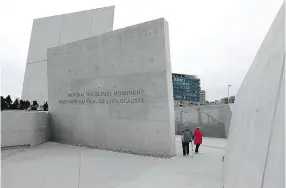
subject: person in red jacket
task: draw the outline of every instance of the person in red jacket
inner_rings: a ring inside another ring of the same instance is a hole
[[[193,134],[194,132],[194,145],[196,145],[195,152],[197,155],[200,146],[202,143],[202,134],[199,127],[198,127],[194,130]]]

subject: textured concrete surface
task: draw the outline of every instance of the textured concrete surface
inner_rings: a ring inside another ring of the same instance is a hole
[[[223,138],[227,138],[228,134],[229,126],[231,118],[231,110],[229,105],[204,105],[202,106],[181,107],[177,107],[175,108],[176,120],[176,133],[182,129],[185,124],[186,124],[190,125],[193,129],[198,126],[200,126],[205,137],[210,137]],[[184,111],[181,113],[182,115],[182,120],[183,124],[181,124],[180,114],[181,111]]]
[[[204,138],[204,143],[208,143],[208,147],[201,146],[200,150],[201,154],[186,157],[182,156],[180,137],[177,137],[176,148],[177,156],[170,159],[165,159],[119,153],[78,147],[48,142],[35,148],[30,148],[16,154],[14,149],[10,152],[15,154],[7,157],[9,151],[2,152],[2,166],[1,170],[2,174],[2,188],[16,188],[20,187],[25,188],[113,188],[147,188],[157,187],[172,188],[176,187],[185,188],[221,188],[221,158],[223,154],[226,139],[214,139]]]
[[[51,138],[56,141],[66,143],[88,145],[104,148],[143,154],[170,156],[174,156],[174,109],[171,73],[171,67],[169,46],[168,23],[162,18],[107,33],[97,36],[49,49],[48,54],[48,75],[50,118]]]
[[[224,170],[224,188],[284,188],[285,186],[285,92],[285,3],[284,3],[271,26],[240,88],[234,105],[225,159]]]
[[[1,147],[8,147],[13,146],[26,145],[35,146],[45,142],[49,139],[49,121],[47,112],[17,111],[1,111]]]
[[[43,102],[48,100],[47,71],[47,49],[56,46],[101,34],[107,32],[112,31],[113,27],[114,13],[114,6],[84,11],[60,15],[36,19],[34,19],[33,23],[28,54],[25,74],[22,91],[22,99],[27,100],[36,100],[42,104]]]

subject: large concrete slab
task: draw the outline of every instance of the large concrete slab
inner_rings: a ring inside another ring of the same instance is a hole
[[[114,13],[114,6],[78,12],[54,16],[36,19],[33,21],[33,25],[31,35],[26,68],[23,85],[22,94],[22,99],[27,100],[36,100],[42,103],[47,100],[48,96],[47,81],[47,49],[53,47],[63,44],[98,35],[107,32],[112,31],[113,27]]]
[[[40,105],[44,104],[43,101],[47,101],[48,100],[47,91],[48,86],[47,79],[47,61],[43,61],[39,63],[27,63],[24,78],[24,86],[22,92],[22,97],[24,97],[23,100],[28,100],[32,101],[37,100]]]
[[[174,156],[174,110],[169,46],[168,25],[164,19],[158,19],[83,40],[53,48],[48,51],[48,78],[51,132],[52,139],[66,143],[90,145],[110,149],[142,154],[169,156]]]
[[[87,38],[90,36],[90,32],[92,23],[92,11],[81,11],[83,12],[79,12],[71,14],[67,14],[62,17],[61,34],[60,40],[60,44],[64,44],[69,42],[76,41],[82,39]],[[77,26],[75,27],[74,23],[77,23]]]
[[[123,188],[159,188],[157,187],[172,188],[176,187],[185,188],[221,188],[221,158],[225,149],[216,147],[226,144],[224,139],[214,139],[204,138],[204,142],[211,144],[207,147],[201,146],[200,151],[201,153],[193,157],[189,156],[186,157],[182,156],[180,138],[178,136],[176,144],[176,156],[171,159],[164,159],[113,152],[72,146],[48,142],[35,148],[26,149],[18,151],[12,150],[2,151],[1,156],[1,185],[5,188],[37,188],[41,187],[46,188]]]
[[[21,146],[25,145],[33,147],[43,143],[49,140],[49,120],[47,112],[35,112],[29,111],[31,112],[21,111],[1,111],[1,147],[8,147]]]
[[[278,95],[277,106],[276,111],[274,112],[272,129],[270,137],[268,153],[267,154],[263,183],[263,188],[268,188],[275,187],[280,188],[285,187],[285,168],[284,170],[285,162],[285,77],[284,66],[283,71],[283,75],[280,86],[280,90]]]
[[[285,131],[285,92],[284,88],[285,80],[284,74],[285,68],[285,3],[280,10],[266,36],[242,84],[236,97],[236,101],[233,108],[233,113],[232,117],[225,161],[224,182],[224,188],[270,188],[275,187],[280,188],[285,187],[285,170],[284,172],[285,162]]]

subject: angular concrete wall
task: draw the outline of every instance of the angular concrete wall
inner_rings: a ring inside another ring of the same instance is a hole
[[[67,43],[94,36],[107,32],[112,31],[113,27],[114,13],[114,6],[102,8],[60,15],[37,19],[34,20],[31,36],[24,79],[22,93],[22,99],[27,100],[36,100],[42,104],[43,102],[48,100],[47,73],[47,49],[53,47]]]
[[[49,120],[47,112],[35,112],[29,111],[31,112],[21,111],[1,111],[1,147],[7,147],[25,145],[29,145],[32,147],[40,144],[45,142],[49,140]]]
[[[184,126],[186,124],[190,125],[193,129],[198,126],[200,126],[204,136],[208,137],[227,138],[228,134],[229,126],[231,118],[231,111],[229,105],[225,104],[227,105],[205,105],[201,106],[181,107],[177,107],[175,108],[176,126],[176,133],[179,134],[179,132]],[[181,111],[183,111],[182,116],[182,122],[184,123],[181,123],[181,119],[180,114]]]
[[[285,187],[285,168],[284,170],[285,164],[285,71],[285,67],[283,67],[283,75],[281,79],[280,90],[277,97],[278,97],[276,111],[274,112],[273,121],[268,150],[265,167],[263,183],[263,188],[270,188],[275,187],[280,188]]]
[[[285,78],[284,74],[285,70],[285,3],[280,10],[266,36],[242,84],[236,97],[236,101],[233,108],[233,112],[224,166],[224,188],[280,188],[285,187],[285,173],[284,169],[285,165],[285,110]]]
[[[168,24],[163,18],[133,26],[72,43],[53,48],[48,51],[48,76],[51,135],[53,140],[66,143],[87,145],[115,150],[119,150],[134,153],[167,156],[171,156],[175,154],[174,114],[173,93],[172,89],[171,68],[168,32]]]

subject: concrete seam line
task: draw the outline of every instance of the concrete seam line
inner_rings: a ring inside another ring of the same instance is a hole
[[[282,66],[281,73],[279,81],[278,89],[276,97],[274,112],[272,117],[271,128],[269,136],[269,139],[267,149],[266,157],[264,167],[263,173],[262,177],[261,188],[263,188],[265,175],[265,170],[267,165],[269,153],[269,150],[272,138],[273,130],[273,126],[276,113],[278,104],[278,100],[280,92],[281,84],[283,76],[284,73],[283,73],[285,66],[285,51],[284,53],[283,64]]]
[[[81,168],[81,163],[82,153],[80,150],[79,163],[78,176],[78,188],[79,188],[80,182]]]
[[[24,149],[17,149],[19,150],[9,153],[8,154],[1,157],[1,160],[4,160],[14,156],[26,150]]]
[[[91,37],[91,33],[93,22],[93,16],[94,10],[91,10],[91,14],[90,25],[88,37]]]
[[[3,164],[4,160],[5,162],[7,158],[8,159],[15,157],[21,153],[24,152],[28,151],[24,149],[23,150],[16,153],[17,154],[11,155],[9,156],[4,159],[1,158],[1,168],[5,167],[5,166],[9,165],[9,163],[5,164]]]
[[[41,60],[34,62],[34,61],[30,63],[27,63],[26,66],[29,65],[40,63],[45,62],[47,62],[47,60]]]
[[[129,182],[130,181],[134,180],[140,177],[151,170],[155,167],[159,165],[160,164],[155,163],[157,164],[155,164],[152,166],[147,170],[141,173],[137,176],[131,179],[126,180],[126,181],[121,184],[114,187],[115,188],[116,188],[125,184]]]
[[[61,21],[60,25],[61,23],[60,28],[59,34],[58,45],[62,44],[61,43],[62,31],[63,24],[64,16],[64,15],[62,15],[61,17]]]

